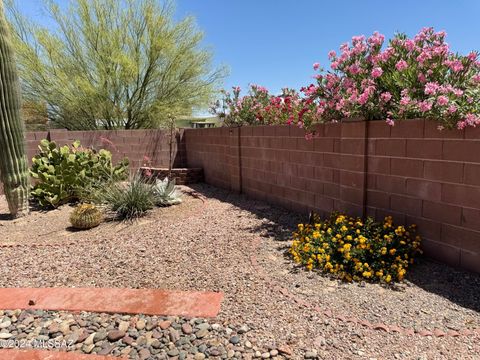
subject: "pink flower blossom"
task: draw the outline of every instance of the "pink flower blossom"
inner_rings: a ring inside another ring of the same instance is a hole
[[[467,57],[469,60],[473,62],[476,61],[476,60],[478,56],[478,54],[474,51],[473,51],[469,53]]]
[[[394,120],[390,119],[391,118],[387,118],[386,121],[387,125],[392,126],[396,125],[395,124]]]
[[[412,99],[408,96],[403,96],[400,101],[400,104],[404,106],[406,106],[410,104],[411,100]]]
[[[377,67],[372,70],[371,75],[373,78],[377,78],[381,76],[383,74],[383,70],[379,67]]]
[[[348,70],[351,74],[355,75],[361,72],[361,70],[359,66],[357,66],[359,65],[355,63],[351,65],[348,69]]]
[[[393,95],[389,92],[385,92],[380,95],[382,101],[387,102],[389,102],[391,100],[392,96]]]
[[[337,55],[335,51],[334,50],[330,50],[332,51],[329,51],[328,56],[331,61],[333,59],[336,58]]]
[[[313,69],[316,71],[320,68],[320,64],[317,62],[313,64]]]
[[[148,178],[150,178],[152,175],[152,170],[148,168],[146,170],[145,168],[143,172],[144,176],[146,176]]]
[[[413,40],[409,39],[407,39],[406,41],[405,39],[404,45],[407,50],[411,52],[412,51],[415,49],[415,42]]]
[[[448,112],[451,114],[455,113],[457,111],[457,107],[454,105],[450,105],[448,109]]]
[[[430,111],[432,108],[432,103],[427,101],[421,101],[423,102],[419,102],[418,106],[420,111],[425,112]]]
[[[430,95],[435,95],[439,88],[439,86],[437,83],[433,82],[430,82],[425,85],[425,91],[424,89],[425,94]]]
[[[372,46],[380,46],[383,44],[385,37],[384,35],[376,31],[377,32],[374,32],[372,36],[368,38],[368,43]]]
[[[457,59],[458,60],[447,60],[443,63],[447,66],[454,72],[459,72],[463,70],[464,68],[464,67],[461,61]]]
[[[311,84],[308,88],[304,89],[304,91],[305,95],[310,96],[314,94],[316,92],[317,88],[315,85]]]
[[[405,60],[401,60],[397,62],[395,66],[398,71],[402,71],[406,69],[407,67],[408,69],[408,65],[406,61]]]
[[[453,94],[458,97],[460,97],[464,94],[463,90],[459,89],[452,89]]]
[[[366,104],[369,98],[369,93],[367,92],[363,92],[360,96],[358,100],[358,102],[361,106],[362,105]]]
[[[345,102],[342,98],[340,101],[338,101],[335,107],[336,110],[339,111],[345,106]]]
[[[446,96],[442,95],[437,98],[437,102],[440,106],[444,106],[448,104],[449,100]]]

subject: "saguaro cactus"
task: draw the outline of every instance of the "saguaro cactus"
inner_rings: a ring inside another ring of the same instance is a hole
[[[0,179],[3,183],[4,189],[10,212],[14,217],[24,215],[28,213],[28,167],[25,150],[24,127],[20,114],[20,86],[15,64],[13,50],[9,34],[8,26],[3,9],[3,0],[0,0]]]

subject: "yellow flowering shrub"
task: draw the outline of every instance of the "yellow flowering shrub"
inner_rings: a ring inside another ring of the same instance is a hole
[[[353,218],[344,214],[334,213],[329,219],[322,221],[317,215],[313,216],[313,224],[299,224],[297,231],[293,233],[293,241],[290,252],[295,262],[303,265],[309,270],[317,269],[346,281],[364,281],[389,283],[403,280],[408,269],[414,262],[415,255],[421,253],[420,246],[421,239],[416,233],[416,225],[412,225],[407,228],[403,226],[395,226],[391,217],[386,217],[382,223],[375,222],[372,218],[367,218],[365,222],[358,218]]]

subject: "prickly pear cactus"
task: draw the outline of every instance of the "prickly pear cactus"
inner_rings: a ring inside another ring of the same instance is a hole
[[[20,112],[20,87],[14,59],[12,45],[10,41],[8,26],[3,11],[3,0],[0,0],[0,179],[3,183],[5,195],[8,203],[10,213],[15,217],[28,214],[28,192],[29,188],[28,179],[28,165],[25,151],[24,124],[21,119]]]
[[[84,230],[93,228],[99,225],[103,220],[103,215],[101,211],[95,205],[89,204],[79,204],[73,211],[70,217],[70,221],[73,228],[78,229]]]

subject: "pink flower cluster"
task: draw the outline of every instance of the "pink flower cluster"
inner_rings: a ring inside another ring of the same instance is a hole
[[[315,122],[336,121],[350,117],[362,117],[368,120],[384,119],[388,124],[393,126],[396,120],[421,117],[434,119],[440,123],[439,128],[462,128],[480,125],[480,64],[477,51],[464,56],[453,53],[445,41],[446,32],[435,32],[433,28],[425,28],[412,38],[399,33],[385,45],[385,37],[376,31],[371,37],[354,36],[350,43],[341,44],[339,53],[333,50],[328,53],[331,71],[324,71],[317,62],[313,64],[316,82],[300,89],[302,96],[292,90],[284,90],[280,96],[271,96],[265,88],[255,85],[251,86],[248,95],[241,97],[239,88],[234,88],[233,95],[227,94],[224,100],[224,113],[227,124],[295,124],[303,128],[310,129]]]
[[[341,44],[339,56],[334,50],[329,53],[332,71],[317,75],[317,84],[304,89],[304,95],[318,106],[324,122],[355,116],[371,119],[386,119],[391,126],[398,119],[422,117],[436,119],[444,127],[455,127],[459,128],[480,125],[480,88],[480,64],[476,51],[463,56],[451,52],[445,40],[446,32],[436,32],[431,28],[424,28],[410,40],[405,34],[398,34],[384,47],[384,36],[376,32],[368,38],[364,36],[353,36],[351,43]]]

